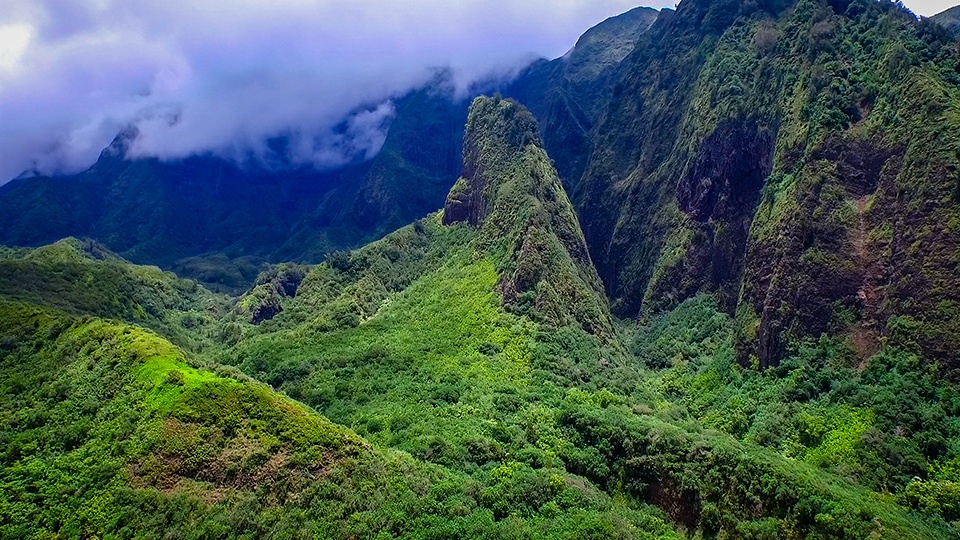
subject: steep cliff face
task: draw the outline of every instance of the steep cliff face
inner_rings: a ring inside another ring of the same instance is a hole
[[[543,148],[536,121],[524,107],[512,100],[482,97],[476,99],[471,107],[465,131],[463,153],[463,175],[448,195],[443,218],[445,224],[464,222],[479,228],[474,250],[496,260],[500,277],[498,287],[507,308],[557,326],[574,325],[610,344],[616,341],[602,287],[593,266],[575,211],[547,154]]]
[[[524,104],[539,121],[544,147],[553,159],[557,170],[567,189],[574,189],[583,173],[591,148],[590,141],[594,127],[609,100],[614,78],[624,59],[631,53],[643,34],[647,32],[660,15],[659,11],[644,7],[639,7],[620,15],[607,19],[584,33],[573,48],[563,57],[550,61],[544,60],[532,64],[514,81],[504,89],[504,94]]]
[[[628,317],[655,313],[704,291],[714,292],[724,309],[737,315],[737,351],[743,364],[775,365],[796,341],[826,333],[849,334],[863,357],[871,355],[883,337],[919,348],[932,360],[960,366],[957,350],[957,245],[960,233],[956,200],[958,79],[955,45],[937,26],[917,21],[896,5],[857,0],[843,2],[812,0],[754,2],[685,0],[674,14],[662,14],[623,63],[609,105],[595,128],[590,160],[574,194],[588,245],[616,314]]]

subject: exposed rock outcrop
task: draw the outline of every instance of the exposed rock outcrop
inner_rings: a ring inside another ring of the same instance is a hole
[[[479,228],[474,247],[478,255],[494,259],[500,269],[499,290],[508,309],[555,326],[575,325],[609,345],[617,342],[600,282],[593,266],[573,207],[549,158],[544,150],[535,119],[522,105],[509,99],[480,97],[471,106],[465,134],[463,175],[448,195],[443,218],[445,224],[466,223]]]

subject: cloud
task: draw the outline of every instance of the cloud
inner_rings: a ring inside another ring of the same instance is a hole
[[[0,23],[0,183],[30,168],[43,173],[74,172],[89,166],[119,131],[134,125],[140,134],[130,150],[136,155],[170,159],[207,151],[228,155],[257,155],[271,138],[288,137],[296,160],[330,167],[351,158],[368,156],[379,150],[392,109],[390,99],[428,81],[440,69],[451,69],[459,88],[492,72],[509,72],[535,56],[557,57],[564,53],[589,26],[632,7],[632,0],[351,0],[167,0],[160,2],[121,0],[6,0]]]

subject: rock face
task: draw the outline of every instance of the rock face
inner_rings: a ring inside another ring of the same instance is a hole
[[[551,61],[543,60],[532,64],[514,81],[503,90],[504,95],[514,98],[525,105],[538,120],[545,148],[554,160],[556,168],[567,189],[571,191],[576,188],[590,155],[592,131],[610,98],[617,69],[661,14],[657,11],[643,6],[604,21],[584,33],[573,48],[563,57]]]
[[[573,207],[551,162],[543,148],[536,121],[523,106],[509,99],[480,97],[471,106],[465,132],[463,152],[463,175],[448,195],[443,217],[443,224],[466,223],[479,229],[475,242],[475,250],[479,255],[494,259],[501,270],[498,287],[507,308],[554,326],[576,326],[607,343],[616,341],[602,287],[593,265]]]
[[[281,302],[283,298],[295,298],[306,271],[305,268],[289,264],[282,264],[271,268],[259,275],[253,288],[241,297],[237,303],[236,311],[253,324],[259,324],[264,321],[271,320],[284,310]]]
[[[705,140],[678,182],[677,201],[680,210],[690,218],[693,231],[689,260],[694,263],[697,280],[688,280],[699,290],[711,290],[716,292],[724,309],[734,312],[751,221],[764,183],[771,171],[776,134],[748,121],[729,120],[724,122]],[[696,292],[692,290],[681,293],[685,298]]]
[[[758,201],[764,182],[771,172],[775,138],[775,134],[761,129],[756,124],[729,120],[722,123],[702,144],[694,159],[679,181],[677,188],[678,207],[696,221],[702,223],[713,221],[733,221],[751,217]]]
[[[610,98],[590,129],[586,165],[572,192],[590,252],[614,312],[621,317],[643,317],[664,311],[697,294],[711,292],[737,320],[737,355],[743,364],[774,366],[800,341],[826,335],[850,335],[861,356],[869,356],[883,339],[919,351],[933,361],[959,368],[960,259],[960,196],[956,108],[953,42],[936,24],[913,19],[899,6],[874,2],[797,0],[793,1],[685,0],[675,12],[663,12],[621,62],[611,83]],[[584,154],[574,140],[572,154]]]

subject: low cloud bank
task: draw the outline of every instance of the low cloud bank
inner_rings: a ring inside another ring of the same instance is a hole
[[[267,2],[168,0],[161,2],[42,0],[9,0],[0,17],[0,184],[29,169],[43,174],[76,172],[90,166],[118,132],[133,126],[139,134],[129,149],[132,155],[171,159],[210,152],[228,156],[257,156],[267,151],[267,140],[286,137],[291,160],[326,168],[375,155],[381,145],[394,110],[390,99],[428,82],[441,69],[451,71],[455,86],[461,90],[480,78],[512,72],[537,56],[555,57],[564,53],[587,27],[634,6],[631,0],[483,0],[412,0],[408,2],[363,0],[291,0]],[[672,6],[672,2],[654,2],[655,7]]]

